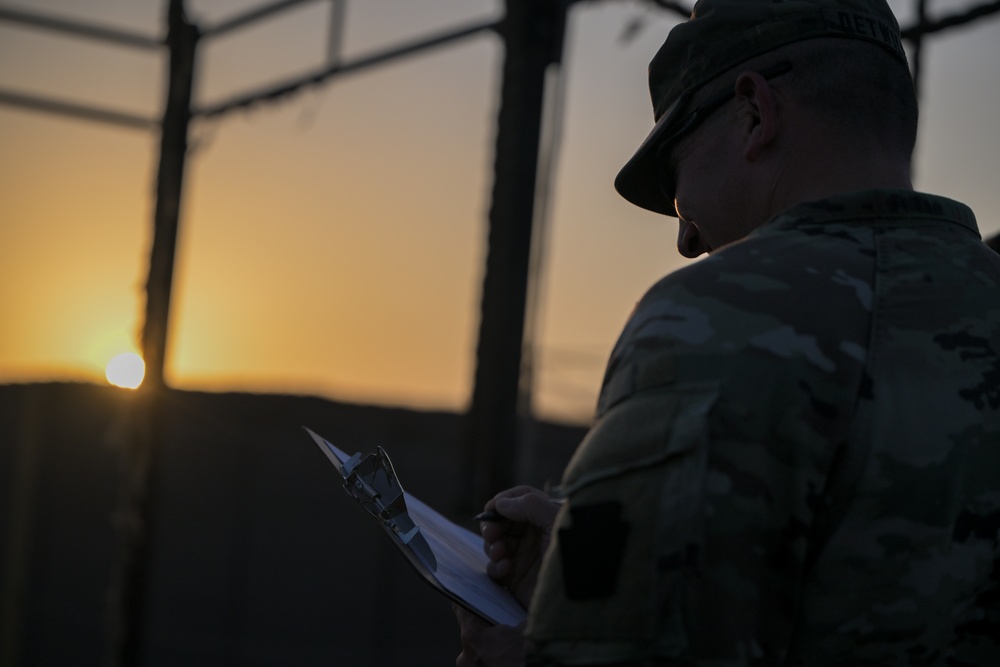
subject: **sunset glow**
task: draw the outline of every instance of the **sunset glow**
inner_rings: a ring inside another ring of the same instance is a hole
[[[163,372],[166,385],[179,390],[308,393],[338,400],[431,409],[464,410],[472,394],[494,164],[504,47],[495,33],[485,33],[305,88],[297,94],[191,124]],[[0,383],[60,381],[134,383],[117,365],[136,364],[136,355],[108,363],[142,339],[160,138],[156,132],[0,105]],[[530,322],[532,406],[543,417],[586,421],[592,414],[606,358],[634,304],[659,277],[686,264],[675,251],[676,222],[631,206],[613,191],[613,176],[652,126],[646,75],[648,61],[679,17],[634,3],[575,3],[566,40],[562,121],[546,207],[550,217],[537,233],[545,250]],[[975,210],[985,237],[1000,233],[1000,188],[995,188],[1000,132],[991,131],[1000,94],[1000,20],[990,19],[933,37],[922,75],[921,131],[914,172],[918,189],[962,200]],[[164,50],[133,49],[0,21],[0,88],[157,119],[162,114],[168,62]],[[199,45],[195,107],[206,107],[322,67],[330,18],[329,3],[304,3],[275,19]],[[366,0],[350,4],[342,56],[345,64],[417,38],[503,15],[504,2]],[[36,11],[149,35],[164,35],[165,0],[0,0]],[[243,11],[238,0],[187,0],[190,17],[205,28]],[[890,0],[903,25],[913,23],[908,1]]]
[[[127,389],[135,389],[140,386],[144,378],[145,366],[143,360],[139,354],[133,352],[118,354],[108,362],[105,373],[107,379],[110,384]]]

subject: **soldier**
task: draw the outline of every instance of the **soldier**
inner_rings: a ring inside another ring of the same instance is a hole
[[[507,518],[482,527],[491,573],[530,608],[526,628],[487,627],[459,609],[464,665],[578,665],[1000,665],[1000,258],[982,243],[972,211],[958,202],[912,191],[909,171],[917,124],[916,102],[896,20],[884,0],[699,0],[690,20],[673,28],[648,69],[656,125],[615,179],[619,193],[641,207],[678,218],[680,254],[707,257],[661,279],[639,302],[610,357],[593,426],[563,474],[559,507],[542,493],[522,486],[500,494],[486,505]]]

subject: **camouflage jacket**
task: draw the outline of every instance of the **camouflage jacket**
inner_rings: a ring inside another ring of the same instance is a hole
[[[863,665],[1000,665],[1000,257],[982,244],[972,211],[955,201],[904,191],[874,191],[844,195],[796,207],[776,217],[743,240],[662,279],[642,298],[611,355],[593,427],[566,469],[561,488],[566,497],[532,603],[527,630],[534,664]]]

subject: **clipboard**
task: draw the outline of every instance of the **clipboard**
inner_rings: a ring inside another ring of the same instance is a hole
[[[526,618],[526,612],[509,592],[488,576],[486,566],[489,561],[482,549],[482,540],[479,535],[454,523],[404,490],[384,449],[380,447],[363,457],[359,452],[350,456],[310,429],[304,429],[337,471],[346,491],[384,531],[415,571],[434,589],[488,623],[516,626]]]

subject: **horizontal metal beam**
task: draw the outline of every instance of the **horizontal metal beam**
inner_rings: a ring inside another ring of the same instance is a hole
[[[336,63],[310,74],[264,89],[238,96],[224,102],[194,110],[196,116],[216,117],[237,109],[248,107],[262,100],[274,100],[294,93],[306,86],[320,84],[335,76],[352,73],[407,56],[426,49],[442,45],[486,31],[495,29],[501,24],[497,19],[475,24],[446,33],[426,38],[398,47],[370,55],[360,57],[353,61],[345,63]]]
[[[157,38],[98,25],[64,18],[30,12],[26,12],[8,7],[0,7],[0,20],[4,20],[50,30],[67,33],[77,36],[102,41],[115,43],[121,45],[146,49],[158,49],[164,45],[164,41]]]
[[[20,107],[59,115],[68,116],[115,125],[149,130],[157,128],[160,124],[156,120],[135,115],[69,102],[56,100],[18,93],[0,89],[0,105],[6,105]]]
[[[963,12],[943,17],[939,19],[916,24],[901,31],[902,39],[916,39],[925,35],[935,33],[969,23],[983,17],[1000,12],[1000,1],[995,0],[971,8]]]
[[[683,3],[670,0],[652,0],[655,5],[663,9],[671,11],[680,16],[685,17],[690,17],[692,11],[691,7]]]
[[[251,10],[223,21],[213,26],[201,29],[202,37],[216,36],[247,25],[276,13],[307,2],[313,2],[317,0],[281,0],[277,2]]]

